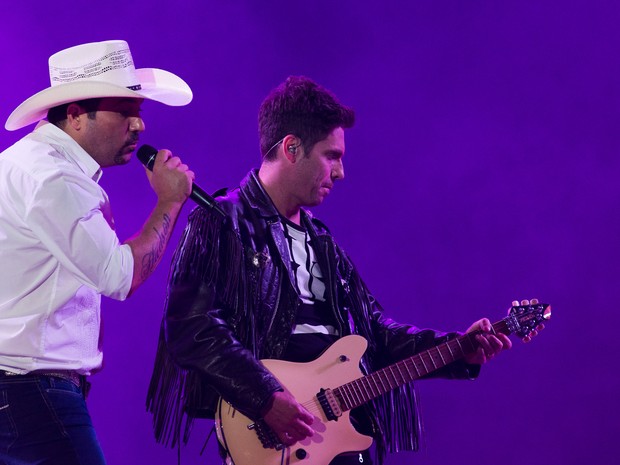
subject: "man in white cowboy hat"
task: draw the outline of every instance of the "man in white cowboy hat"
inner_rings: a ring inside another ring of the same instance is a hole
[[[47,464],[105,464],[85,403],[86,377],[102,367],[100,335],[100,295],[122,300],[131,294],[152,272],[159,263],[182,205],[190,194],[193,172],[167,150],[158,151],[152,173],[147,173],[158,200],[142,230],[122,244],[116,235],[107,195],[98,183],[102,168],[128,163],[145,126],[139,111],[144,98],[176,106],[189,104],[193,95],[188,85],[176,75],[159,69],[135,69],[129,47],[123,40],[84,44],[61,51],[49,58],[51,86],[24,101],[8,118],[6,128],[13,131],[39,121],[34,131],[0,154],[0,464],[46,463]]]

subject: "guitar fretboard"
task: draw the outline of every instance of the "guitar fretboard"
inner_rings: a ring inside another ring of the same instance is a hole
[[[343,411],[352,409],[409,382],[416,380],[453,362],[476,350],[478,346],[475,340],[476,331],[453,339],[363,377],[357,379],[333,389]],[[505,318],[492,325],[492,332],[510,334]]]

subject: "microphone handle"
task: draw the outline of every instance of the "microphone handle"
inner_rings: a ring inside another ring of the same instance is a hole
[[[204,190],[194,183],[193,182],[191,192],[189,197],[197,204],[205,208],[213,210],[220,214],[222,217],[226,217],[227,215],[220,207],[215,199],[204,191]]]
[[[215,211],[225,218],[227,215],[221,208],[212,196],[208,194],[196,184],[192,182],[192,189],[189,197],[196,203],[201,206]],[[151,146],[144,143],[137,152],[137,158],[145,165],[148,170],[152,171],[158,150]]]

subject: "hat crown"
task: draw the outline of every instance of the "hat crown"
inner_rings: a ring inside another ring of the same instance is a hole
[[[155,68],[146,68],[136,69],[127,42],[120,40],[112,40],[75,46],[58,52],[49,58],[49,71],[51,86],[35,94],[23,102],[11,113],[4,126],[7,130],[16,130],[44,118],[50,108],[61,104],[94,98],[130,98],[149,99],[173,106],[187,105],[192,99],[193,94],[187,83],[173,73]]]
[[[82,81],[92,81],[105,82],[121,86],[133,90],[140,90],[141,87],[136,72],[135,67],[128,44],[122,40],[113,40],[79,45],[58,52],[49,58],[49,67],[50,81],[53,86]]]

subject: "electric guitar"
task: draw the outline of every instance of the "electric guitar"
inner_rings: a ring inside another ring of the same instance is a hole
[[[367,347],[367,342],[363,337],[356,335],[345,336],[334,343],[316,360],[306,363],[298,363],[269,359],[261,361],[276,377],[285,388],[315,417],[311,427],[315,430],[314,435],[288,447],[283,445],[275,434],[263,421],[254,422],[220,398],[216,415],[216,432],[221,445],[228,451],[228,465],[327,465],[336,456],[345,452],[365,450],[371,446],[373,438],[358,433],[349,421],[349,411],[385,393],[428,374],[475,351],[478,346],[475,340],[476,333],[472,332],[451,340],[365,376],[361,372],[359,367],[361,358]],[[508,334],[515,333],[521,338],[527,337],[542,323],[551,317],[551,307],[547,304],[538,303],[530,305],[512,306],[507,317],[492,325],[492,332]]]

